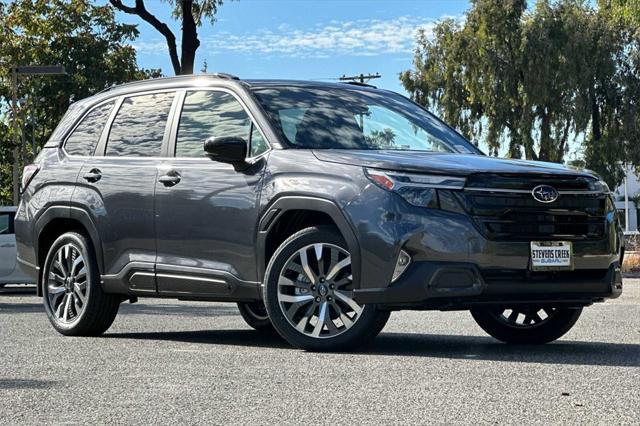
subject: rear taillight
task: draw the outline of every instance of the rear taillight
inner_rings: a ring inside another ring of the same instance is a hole
[[[24,167],[21,182],[21,190],[20,188],[21,193],[24,192],[29,184],[38,172],[40,170],[40,166],[36,164],[30,164]]]

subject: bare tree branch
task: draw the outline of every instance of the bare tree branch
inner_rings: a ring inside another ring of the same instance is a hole
[[[173,68],[176,75],[182,74],[182,67],[177,53],[176,40],[175,36],[166,24],[162,22],[149,12],[146,8],[143,0],[135,0],[135,6],[128,6],[123,4],[121,0],[109,0],[110,4],[117,9],[125,13],[136,15],[151,25],[165,37],[167,44]]]

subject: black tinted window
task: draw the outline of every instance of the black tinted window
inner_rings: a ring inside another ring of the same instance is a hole
[[[173,93],[155,93],[157,94],[144,95],[126,98],[120,107],[110,131],[105,155],[112,156],[132,156],[139,157],[160,156],[161,148],[168,116],[174,95]]]
[[[226,137],[242,137],[248,144],[251,124],[250,119],[240,103],[231,95],[223,92],[207,91],[194,91],[187,93],[184,103],[179,124],[176,145],[176,157],[199,157],[204,155],[203,145],[208,138]]]
[[[115,102],[110,102],[97,107],[90,112],[85,117],[69,137],[65,144],[65,149],[69,154],[87,156],[93,155],[103,129]]]
[[[13,224],[14,220],[14,212],[5,212],[0,214],[0,235],[10,234],[14,234],[14,228]]]

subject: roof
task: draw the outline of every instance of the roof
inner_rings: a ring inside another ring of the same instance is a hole
[[[252,79],[242,80],[235,76],[224,73],[217,73],[213,74],[198,74],[159,78],[136,81],[113,86],[98,93],[100,94],[138,88],[142,88],[148,86],[177,86],[183,84],[189,84],[192,80],[203,81],[209,80],[214,81],[223,81],[229,83],[237,82],[250,87],[265,87],[286,86],[326,88],[344,89],[348,87],[361,89],[376,88],[373,86],[357,83],[353,83],[322,81],[290,80],[266,79]]]

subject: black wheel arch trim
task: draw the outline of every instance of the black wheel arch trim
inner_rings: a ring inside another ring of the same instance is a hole
[[[360,269],[361,261],[361,251],[355,231],[340,207],[333,201],[328,199],[308,196],[289,196],[278,197],[264,209],[259,221],[258,233],[256,241],[258,277],[259,282],[263,281],[266,268],[266,240],[273,226],[284,213],[293,210],[300,210],[320,212],[326,214],[333,220],[347,243],[352,260],[352,270],[354,286],[359,288],[361,273]]]
[[[36,255],[36,266],[41,267],[37,254],[39,251],[39,241],[42,230],[55,219],[60,219],[75,220],[81,224],[86,230],[90,239],[96,254],[99,270],[103,271],[103,254],[97,229],[89,213],[81,208],[68,206],[54,205],[46,209],[36,220],[33,225],[33,245]]]

